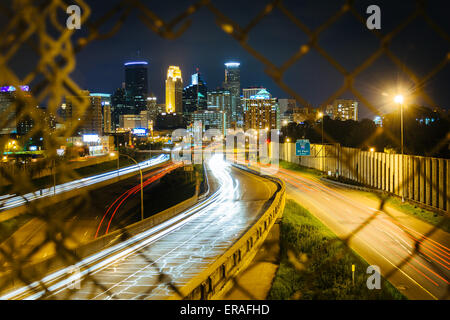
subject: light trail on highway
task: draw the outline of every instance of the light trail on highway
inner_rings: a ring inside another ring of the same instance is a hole
[[[41,281],[47,285],[51,295],[40,289],[40,282],[35,282],[28,286],[20,288],[0,297],[2,299],[64,299],[68,293],[71,299],[162,299],[174,294],[167,280],[159,281],[161,274],[165,274],[174,286],[180,288],[210,265],[231,246],[259,217],[277,189],[276,183],[232,167],[218,156],[213,156],[208,162],[208,168],[219,187],[209,198],[169,220],[159,225],[84,259],[73,266],[69,266],[44,277]],[[70,272],[75,267],[80,271],[79,276],[85,279],[88,274],[104,287],[106,292],[91,281],[81,281],[81,290],[68,290],[69,285],[74,282],[74,276]]]
[[[412,299],[449,299],[450,287],[450,235],[442,230],[436,230],[431,236],[426,233],[434,228],[417,219],[404,214],[398,217],[392,217],[385,212],[375,208],[376,204],[368,204],[363,197],[355,192],[345,188],[328,185],[316,178],[290,170],[280,168],[276,176],[286,182],[288,196],[309,210],[342,239],[349,239],[348,244],[370,264],[378,265],[383,275],[390,274],[389,281],[400,289],[403,294]]]
[[[110,212],[111,214],[106,229],[105,234],[108,234],[112,221],[117,212],[125,201],[131,196],[136,195],[140,191],[141,185],[140,183],[123,193],[112,202],[103,216],[98,226],[95,236],[97,238],[101,229],[103,222]],[[143,183],[142,187],[144,188],[150,185],[167,174],[178,168],[184,165],[181,163],[178,163],[167,166],[169,167],[163,169],[156,173],[152,173],[143,177],[143,179],[147,179]]]
[[[132,165],[118,170],[114,170],[104,173],[84,178],[58,185],[54,189],[54,187],[42,189],[38,191],[19,196],[17,195],[3,195],[0,199],[0,211],[10,209],[24,205],[28,202],[62,193],[79,189],[121,176],[154,166],[165,162],[169,160],[170,156],[166,154],[163,154],[142,162],[137,165]]]

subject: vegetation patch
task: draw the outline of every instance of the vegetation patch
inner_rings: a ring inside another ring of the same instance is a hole
[[[359,300],[375,300],[380,299],[384,300],[407,299],[385,279],[381,277],[381,289],[369,290],[366,283],[369,276],[366,271],[369,264],[351,249],[330,230],[309,212],[294,201],[287,200],[280,230],[280,236],[281,262],[268,297],[270,299],[334,300],[338,299]],[[355,265],[354,284],[352,280],[352,265]]]
[[[438,227],[445,231],[450,233],[450,220],[448,216],[435,212],[425,209],[416,204],[405,199],[406,201],[402,203],[401,199],[395,196],[387,196],[386,203],[389,206],[404,213],[412,216],[430,224]],[[375,193],[365,192],[366,196],[372,199],[379,200],[379,195],[373,194]]]

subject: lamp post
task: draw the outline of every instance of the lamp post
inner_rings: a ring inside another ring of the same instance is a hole
[[[321,134],[322,154],[321,158],[322,170],[324,170],[324,150],[325,152],[324,147],[324,116],[323,112],[319,112],[318,115],[318,116],[321,120]]]
[[[126,154],[121,154],[118,152],[117,156],[118,160],[121,155],[124,156],[128,157],[130,159],[138,166],[140,174],[140,184],[141,206],[141,220],[144,220],[144,211],[143,192],[143,177],[141,168],[137,161],[128,155]],[[114,156],[114,153],[111,153],[111,156]]]
[[[401,160],[402,166],[402,171],[401,169],[402,177],[402,202],[404,202],[405,201],[404,196],[404,149],[404,119],[403,115],[404,103],[404,97],[401,95],[396,95],[394,99],[395,102],[400,105],[401,123],[401,156],[402,162]]]

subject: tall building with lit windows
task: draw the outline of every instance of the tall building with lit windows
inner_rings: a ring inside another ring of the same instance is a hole
[[[230,91],[231,95],[231,103],[232,115],[233,121],[237,121],[242,120],[243,114],[242,107],[240,101],[240,62],[226,62],[225,65],[225,78],[223,84],[223,88]]]
[[[144,61],[132,61],[124,64],[125,70],[125,80],[126,100],[126,104],[134,108],[133,113],[138,114],[142,111],[146,109],[148,92],[148,62]]]
[[[280,129],[280,119],[279,108],[278,103],[276,98],[272,98],[269,92],[265,89],[261,89],[256,95],[251,96],[247,99],[245,99],[244,112],[244,130],[253,129],[257,130],[261,130]]]
[[[183,84],[181,72],[180,68],[177,66],[169,66],[167,74],[166,85],[166,113],[182,113],[182,97],[183,89],[182,84]]]
[[[331,108],[327,109],[327,113],[331,118],[344,121],[347,120],[351,120],[358,121],[358,103],[356,100],[344,99],[336,99],[333,104]]]

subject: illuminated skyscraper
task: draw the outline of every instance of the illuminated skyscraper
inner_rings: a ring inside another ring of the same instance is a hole
[[[134,106],[134,113],[137,114],[141,111],[146,109],[148,92],[148,69],[147,71],[148,62],[144,61],[134,61],[125,63],[125,85],[127,101],[127,105]]]
[[[231,95],[231,102],[232,116],[234,121],[242,120],[243,116],[243,111],[240,102],[240,63],[236,62],[229,62],[225,64],[225,79],[223,85],[224,88],[230,91]]]
[[[170,66],[167,73],[166,88],[166,113],[182,113],[182,94],[183,90],[182,83],[183,85],[181,71],[178,66]]]
[[[206,84],[203,79],[199,71],[191,76],[191,84],[183,89],[183,114],[188,115],[196,111],[202,110],[206,110],[208,105],[207,98],[208,94]]]

